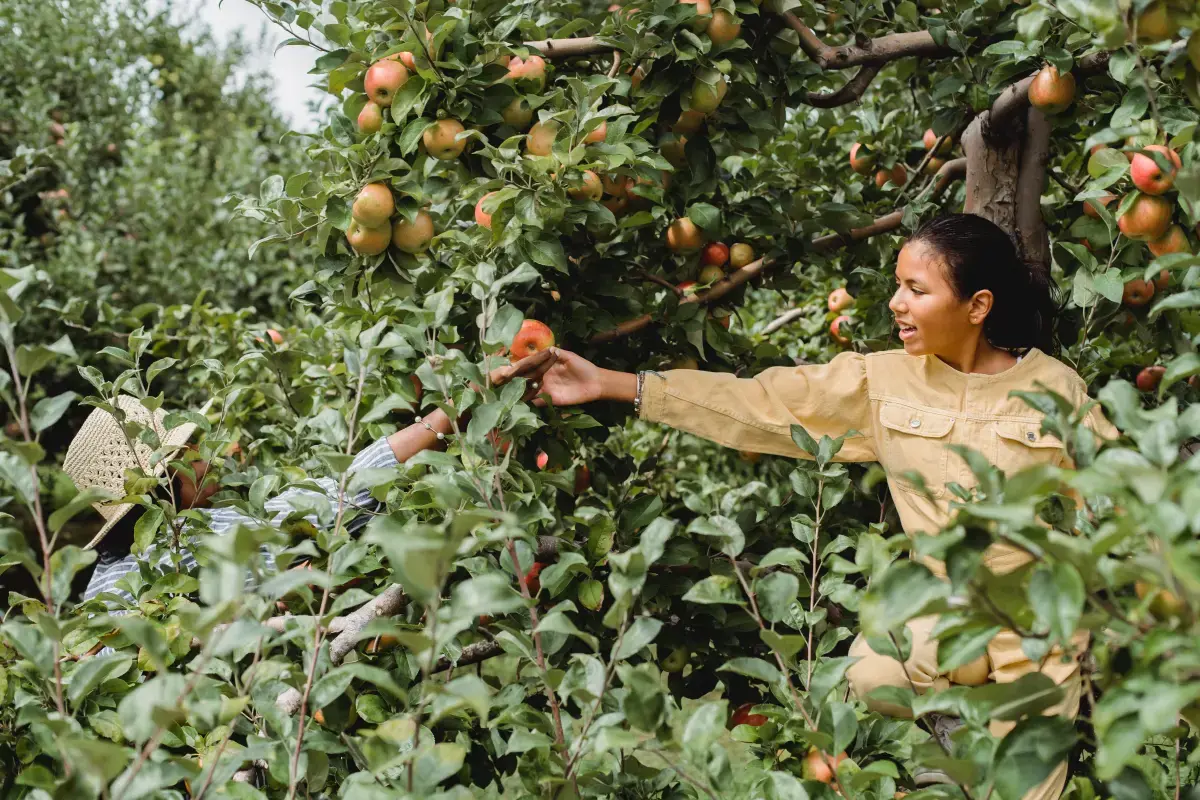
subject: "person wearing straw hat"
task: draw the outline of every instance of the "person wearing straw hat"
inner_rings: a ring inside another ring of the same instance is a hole
[[[63,466],[80,491],[95,487],[117,498],[124,498],[127,470],[159,478],[165,475],[169,463],[187,446],[197,427],[192,422],[167,429],[165,411],[157,408],[153,413],[132,396],[120,395],[116,402],[125,419],[154,432],[160,445],[154,449],[139,436],[131,439],[113,414],[99,407],[91,413],[69,446]],[[99,550],[96,565],[83,594],[84,601],[103,600],[113,614],[128,613],[134,602],[140,563],[147,563],[155,573],[173,572],[176,559],[187,572],[197,568],[196,558],[188,551],[153,546],[139,557],[130,552],[134,527],[143,509],[134,503],[95,502],[93,506],[105,522],[85,548]],[[439,448],[453,431],[452,421],[440,408],[387,437],[378,439],[357,454],[348,469],[349,475],[367,469],[393,467],[425,449]],[[203,515],[212,534],[224,534],[239,525],[281,524],[305,495],[323,497],[313,489],[294,487],[267,501],[264,508],[273,515],[270,520],[255,519],[235,508],[195,508]],[[490,372],[493,387],[519,377],[527,379],[527,398],[539,389],[541,377],[557,357],[547,350]],[[339,496],[338,482],[331,478],[312,480],[335,507],[341,499],[347,508],[374,509],[379,505],[366,490],[345,499]],[[360,514],[347,521],[346,528],[352,534],[366,524],[370,515]],[[263,546],[264,567],[275,570],[273,554]],[[182,476],[175,474],[171,480],[178,482]],[[315,514],[306,518],[315,525]],[[177,488],[171,496],[180,497]]]

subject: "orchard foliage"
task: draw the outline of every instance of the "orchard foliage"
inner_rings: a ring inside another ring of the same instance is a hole
[[[33,574],[38,591],[11,595],[0,635],[0,758],[12,796],[65,797],[893,797],[923,764],[945,770],[958,784],[921,790],[922,796],[1017,799],[1063,758],[1071,759],[1072,797],[1180,797],[1200,776],[1200,464],[1180,448],[1198,436],[1200,262],[1191,253],[1200,194],[1196,14],[1173,3],[1058,0],[847,4],[647,1],[607,10],[595,2],[398,2],[256,3],[300,45],[319,48],[315,74],[342,105],[315,136],[289,136],[286,163],[259,185],[261,162],[240,138],[277,125],[246,96],[202,95],[228,112],[222,126],[188,133],[201,154],[234,147],[230,162],[211,155],[211,180],[238,197],[242,219],[216,212],[176,258],[104,278],[27,236],[28,217],[5,217],[4,344],[13,375],[1,388],[18,424],[0,459],[9,512],[4,565]],[[900,530],[877,467],[836,463],[840,442],[792,430],[805,462],[736,453],[627,418],[624,408],[538,409],[521,402],[521,382],[494,388],[485,379],[527,319],[548,324],[559,344],[615,369],[698,365],[750,375],[767,366],[828,360],[841,348],[828,329],[861,350],[896,347],[886,305],[904,232],[939,209],[972,208],[984,155],[968,148],[972,119],[996,122],[986,154],[1004,147],[1001,119],[1034,104],[1028,130],[1045,130],[1032,196],[1012,233],[1027,245],[1049,237],[1043,264],[1062,293],[1061,356],[1084,376],[1125,438],[1099,451],[1073,408],[1047,393],[1027,395],[1076,465],[1003,475],[976,452],[960,451],[973,475],[945,532],[910,539]],[[111,285],[98,325],[128,334],[81,370],[90,404],[108,404],[119,390],[174,405],[214,398],[200,425],[222,501],[265,519],[264,502],[286,486],[328,475],[381,501],[380,512],[316,503],[285,522],[212,537],[148,494],[153,482],[131,475],[126,490],[149,510],[134,547],[180,542],[201,553],[200,573],[130,576],[137,605],[119,617],[69,591],[95,556],[53,538],[92,500],[64,492],[50,452],[37,442],[75,398],[41,397],[40,368],[69,366],[79,349],[39,328],[36,314],[89,307]],[[881,718],[847,693],[847,649],[854,634],[905,652],[905,620],[938,612],[943,668],[970,663],[998,629],[1016,630],[1035,659],[1082,628],[1092,634],[1079,721],[1041,717],[1061,693],[1042,676],[931,695],[892,694],[917,720]],[[162,211],[181,200],[158,170],[195,162],[126,132],[140,171],[93,188],[106,235],[136,199],[164,247],[182,247]],[[471,417],[441,452],[423,452],[397,469],[344,476],[354,451],[432,406]],[[5,162],[7,203],[31,170],[59,163],[39,127],[60,100],[50,97],[22,118],[24,151]],[[1034,554],[1031,566],[999,577],[980,566],[983,549],[1000,540]],[[276,310],[286,297],[302,320],[273,338],[242,302]],[[946,753],[925,732],[930,712],[955,712],[967,723]],[[151,108],[170,131],[183,122],[166,87]],[[907,558],[911,550],[951,564],[948,584]],[[19,319],[20,306],[52,279],[55,298]],[[23,68],[57,49],[21,39]],[[210,293],[190,307],[171,302],[193,282]],[[278,574],[262,572],[261,544],[277,547]],[[991,718],[1018,721],[1003,741],[987,733]],[[137,127],[148,114],[123,110],[110,123]],[[145,32],[120,28],[109,39],[144,43]],[[219,246],[219,272],[194,257]],[[365,533],[349,536],[347,522],[367,513]],[[253,246],[233,234],[258,225]]]

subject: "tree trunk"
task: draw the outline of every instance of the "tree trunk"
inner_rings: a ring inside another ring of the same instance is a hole
[[[977,117],[964,132],[962,143],[967,162],[965,212],[981,216],[995,223],[1007,232],[1017,241],[1017,191],[1021,150],[1021,136],[1015,135],[998,140],[984,135],[989,115],[985,113]]]

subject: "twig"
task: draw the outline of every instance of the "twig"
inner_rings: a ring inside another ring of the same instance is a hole
[[[300,703],[296,745],[292,753],[289,770],[289,784],[287,800],[294,800],[299,780],[298,766],[307,719],[307,705],[314,681],[324,636],[324,630],[318,625],[314,631],[313,651]],[[365,361],[360,366],[357,385],[349,418],[345,455],[350,456],[356,436],[357,417],[366,380]],[[344,471],[341,476],[337,511],[333,528],[335,532],[341,529],[346,506],[345,495],[349,472]],[[327,581],[323,591],[317,617],[324,617],[330,595],[330,586]]]
[[[684,291],[660,276],[653,275],[644,271],[634,272],[634,277],[659,285],[673,292],[678,297],[684,296]]]
[[[614,78],[618,71],[621,63],[622,57],[621,51],[614,49],[613,54],[613,63],[608,72],[606,77]]]
[[[763,335],[769,335],[783,327],[800,318],[806,313],[806,309],[802,308],[793,308],[779,316],[767,325],[762,332]]]

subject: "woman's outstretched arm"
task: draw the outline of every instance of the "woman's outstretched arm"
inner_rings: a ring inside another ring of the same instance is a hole
[[[661,373],[646,373],[641,387],[640,418],[665,424],[739,450],[805,457],[791,437],[791,425],[801,425],[814,439],[826,435],[835,438],[856,431],[846,442],[837,460],[854,461],[877,461],[873,433],[874,429],[864,356],[846,352],[825,365],[769,368],[753,378],[739,378],[733,374],[690,370],[672,370]],[[546,373],[542,392],[557,406],[567,406],[602,400],[634,402],[639,390],[636,374],[604,369],[571,352],[556,347],[557,361]]]

